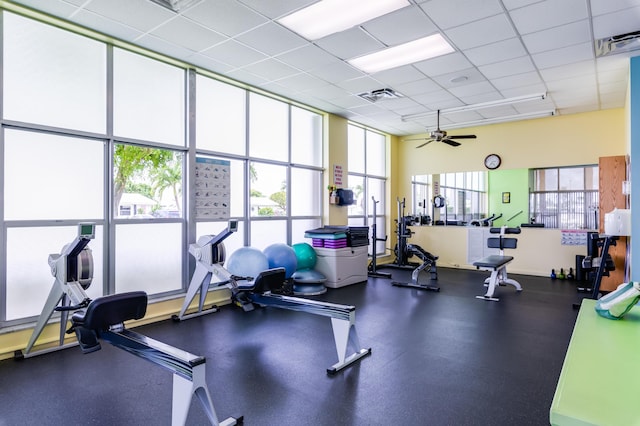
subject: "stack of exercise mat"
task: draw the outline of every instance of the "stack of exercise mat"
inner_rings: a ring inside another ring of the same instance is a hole
[[[316,270],[323,274],[327,279],[324,285],[331,288],[335,288],[366,281],[367,275],[369,231],[369,227],[329,226],[305,231],[305,238],[311,238],[313,248],[317,255]]]
[[[336,249],[348,247],[355,247],[368,246],[369,242],[368,238],[369,228],[365,227],[333,226],[325,226],[325,227],[305,231],[305,238],[311,238],[313,248],[327,248]]]

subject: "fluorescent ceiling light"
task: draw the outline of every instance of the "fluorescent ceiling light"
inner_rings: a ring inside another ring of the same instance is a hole
[[[440,110],[441,114],[469,111],[473,111],[488,108],[507,105],[511,105],[519,103],[546,99],[547,94],[546,92],[509,98],[502,99],[480,103],[449,108]],[[435,115],[438,111],[429,111],[429,112],[406,115],[401,118],[403,122],[410,121],[417,119],[426,117],[431,115]]]
[[[417,62],[449,53],[453,52],[454,48],[443,38],[441,34],[437,33],[427,37],[416,40],[367,55],[352,59],[347,61],[352,65],[367,73],[373,73]]]
[[[278,22],[309,40],[316,40],[331,34],[342,31],[393,11],[410,5],[409,0],[368,0],[360,4],[349,4],[343,0],[322,0],[310,6],[279,19]]]
[[[555,109],[552,110],[540,111],[528,113],[505,116],[471,121],[450,124],[448,125],[442,125],[439,127],[443,130],[463,128],[484,125],[531,119],[548,117],[558,115]]]

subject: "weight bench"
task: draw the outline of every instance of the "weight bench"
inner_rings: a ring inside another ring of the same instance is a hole
[[[505,237],[508,234],[520,234],[521,228],[511,228],[504,226],[500,228],[492,227],[489,232],[493,234],[499,234],[499,237],[489,237],[487,240],[487,247],[499,249],[499,255],[490,255],[474,262],[473,264],[477,269],[491,271],[491,276],[485,279],[484,283],[487,288],[487,292],[482,296],[475,296],[479,299],[494,301],[498,301],[500,299],[494,296],[495,290],[497,286],[503,286],[507,284],[513,285],[517,291],[522,291],[521,285],[515,280],[508,278],[506,267],[514,258],[513,256],[504,256],[504,249],[517,249],[517,238]]]

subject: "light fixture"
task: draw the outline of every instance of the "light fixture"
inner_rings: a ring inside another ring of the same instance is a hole
[[[366,4],[346,6],[344,0],[322,0],[277,20],[281,24],[309,40],[316,40],[331,34],[345,30],[396,10],[410,5],[409,0],[367,0]]]
[[[476,120],[445,125],[440,126],[441,130],[464,128],[484,125],[531,119],[548,117],[558,115],[555,109],[552,110],[547,110],[528,113],[520,114]]]
[[[392,68],[421,61],[453,52],[454,48],[443,38],[441,34],[437,33],[436,34],[382,50],[377,52],[352,59],[347,61],[352,65],[367,73],[373,73]]]
[[[546,93],[539,93],[503,99],[492,101],[449,108],[440,110],[441,114],[453,113],[457,112],[472,111],[500,106],[517,104],[519,103],[546,99],[547,94]],[[402,116],[401,120],[404,122],[411,121],[433,115],[437,113],[436,111],[429,111],[429,112],[413,114]]]

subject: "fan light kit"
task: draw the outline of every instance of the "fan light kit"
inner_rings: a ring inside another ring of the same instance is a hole
[[[405,139],[405,141],[420,140],[425,140],[427,141],[417,146],[416,148],[420,148],[432,142],[442,142],[451,146],[456,147],[462,145],[454,139],[475,139],[476,135],[468,134],[470,135],[453,135],[449,136],[445,130],[441,130],[439,122],[440,114],[440,109],[437,112],[437,129],[431,132],[429,138],[409,139]]]

